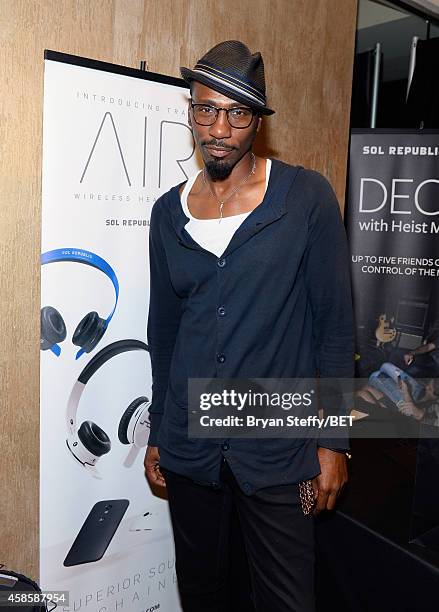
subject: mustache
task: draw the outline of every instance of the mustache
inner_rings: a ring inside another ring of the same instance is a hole
[[[235,149],[235,147],[231,147],[227,145],[222,141],[220,140],[212,139],[208,141],[203,141],[201,144],[204,146],[213,146],[231,151]]]

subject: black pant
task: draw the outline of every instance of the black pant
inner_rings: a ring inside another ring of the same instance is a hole
[[[314,527],[312,515],[304,516],[300,504],[297,485],[283,485],[264,488],[248,497],[241,491],[227,463],[223,461],[221,472],[221,487],[216,489],[198,484],[189,479],[161,468],[166,481],[176,552],[176,570],[181,601],[184,612],[228,612],[231,608],[228,603],[228,560],[233,552],[234,542],[229,539],[233,505],[237,510],[248,559],[255,612],[310,612],[314,610]]]

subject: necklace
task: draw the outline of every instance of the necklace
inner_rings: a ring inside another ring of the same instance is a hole
[[[232,198],[239,190],[249,179],[255,172],[256,166],[256,158],[252,151],[251,153],[252,159],[252,168],[249,174],[231,191],[227,197],[221,200],[218,198],[213,190],[210,182],[206,178],[206,171],[204,167],[203,172],[203,179],[204,183],[208,186],[210,191],[212,195],[219,205],[220,214],[220,218],[219,222],[221,222],[223,215],[223,207],[226,202]]]

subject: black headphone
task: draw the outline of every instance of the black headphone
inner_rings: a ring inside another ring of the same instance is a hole
[[[101,477],[95,466],[100,457],[110,451],[111,447],[110,439],[104,430],[91,420],[84,421],[78,430],[76,424],[76,416],[81,396],[87,383],[96,371],[115,356],[128,351],[141,350],[149,352],[149,346],[140,340],[128,339],[111,343],[96,354],[83,369],[74,385],[70,394],[67,406],[67,424],[68,436],[66,442],[68,448],[74,457],[97,478]],[[151,403],[145,395],[133,400],[123,413],[118,426],[118,438],[122,444],[132,446],[123,465],[128,467],[132,464],[140,448],[145,447],[148,441],[150,425],[148,409]]]

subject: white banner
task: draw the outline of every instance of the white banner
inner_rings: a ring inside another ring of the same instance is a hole
[[[40,475],[40,582],[43,589],[69,591],[69,605],[58,604],[58,610],[69,611],[111,612],[116,610],[176,612],[179,608],[176,583],[174,550],[167,503],[152,494],[144,476],[143,461],[148,432],[148,407],[151,394],[151,375],[146,333],[149,293],[148,228],[152,205],[159,195],[197,170],[192,136],[187,126],[187,90],[179,80],[157,76],[149,80],[141,72],[46,51],[44,93],[42,257],[41,284],[42,328],[41,352]]]

